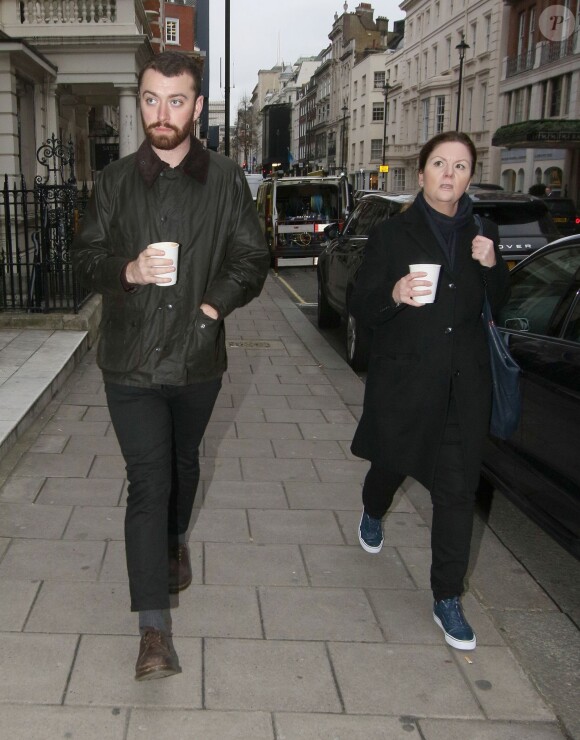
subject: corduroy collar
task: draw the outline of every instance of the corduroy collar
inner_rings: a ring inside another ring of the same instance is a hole
[[[191,176],[203,185],[207,180],[210,155],[197,138],[191,136],[191,145],[189,151],[182,161],[178,166],[187,175]],[[137,167],[147,187],[151,187],[161,172],[170,166],[159,158],[151,146],[149,140],[145,139],[137,151]]]

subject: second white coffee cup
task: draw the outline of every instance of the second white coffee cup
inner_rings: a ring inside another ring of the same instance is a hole
[[[170,282],[157,282],[155,284],[161,287],[175,285],[177,281],[177,276],[179,253],[179,244],[175,242],[159,242],[150,244],[147,246],[164,251],[164,257],[172,260],[173,266],[175,267],[175,271],[170,273],[164,273],[157,276],[157,277],[170,278]]]
[[[441,266],[438,264],[411,264],[409,267],[410,272],[424,272],[428,273],[424,279],[432,282],[432,286],[417,286],[423,289],[430,289],[430,294],[413,296],[418,303],[433,303],[435,300],[439,276]]]

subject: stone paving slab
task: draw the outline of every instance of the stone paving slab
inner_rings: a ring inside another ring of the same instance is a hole
[[[386,544],[377,556],[366,554],[357,543],[361,487],[369,464],[351,455],[350,442],[360,410],[363,385],[270,278],[260,299],[227,319],[228,338],[240,344],[229,351],[229,369],[201,451],[201,479],[189,536],[194,581],[189,589],[171,597],[173,633],[183,672],[170,680],[139,683],[132,680],[139,639],[136,616],[130,610],[122,526],[126,494],[125,470],[110,420],[94,350],[84,357],[0,467],[0,663],[9,687],[0,693],[0,735],[20,740],[18,733],[26,717],[26,739],[56,740],[69,734],[84,738],[202,740],[358,740],[362,737],[428,740],[553,740],[564,737],[553,713],[522,667],[535,652],[521,656],[511,651],[506,635],[521,627],[517,616],[536,602],[545,624],[558,615],[497,539],[484,528],[476,532],[466,610],[478,634],[478,648],[467,656],[446,646],[431,614],[428,492],[410,480],[403,484],[384,523]],[[14,355],[4,363],[0,331],[0,381],[15,363]],[[502,632],[489,615],[509,604]],[[243,348],[245,338],[271,342],[271,348]],[[31,335],[26,352],[39,340]]]
[[[13,740],[48,740],[64,738],[82,738],[82,740],[124,740],[128,718],[127,710],[104,708],[91,708],[83,707],[73,708],[58,706],[0,706],[0,725],[4,737]]]

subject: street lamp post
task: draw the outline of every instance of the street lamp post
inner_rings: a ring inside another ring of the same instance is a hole
[[[342,129],[341,160],[342,159],[341,169],[344,173],[346,167],[347,159],[345,156],[346,138],[346,116],[348,112],[348,107],[345,99],[342,109],[343,116]]]
[[[383,119],[384,117],[383,139],[382,162],[383,167],[386,166],[386,141],[387,119],[387,114],[388,94],[391,87],[386,80],[383,87],[384,101],[385,101]],[[386,191],[386,187],[387,179],[386,173],[383,169],[383,190]]]
[[[461,98],[462,90],[463,68],[465,53],[465,51],[471,47],[465,42],[464,34],[462,32],[461,41],[456,47],[459,52],[459,69],[458,92],[457,101],[456,124],[456,131],[459,131],[460,125]]]

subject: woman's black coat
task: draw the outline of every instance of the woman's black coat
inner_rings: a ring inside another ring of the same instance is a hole
[[[497,262],[493,268],[484,268],[471,256],[471,243],[479,228],[474,221],[458,231],[453,268],[449,263],[419,206],[413,204],[407,211],[378,225],[369,236],[364,259],[349,304],[349,310],[356,320],[372,327],[372,342],[362,417],[352,443],[352,453],[405,475],[409,475],[431,488],[444,427],[451,385],[456,400],[464,450],[467,485],[475,490],[479,479],[483,444],[488,431],[491,405],[491,381],[488,345],[481,316],[485,284],[493,312],[503,305],[509,291],[508,269],[497,250],[498,234],[495,224],[484,220],[484,234],[494,241]],[[418,308],[403,304],[397,307],[392,297],[393,285],[416,263],[435,263],[441,266],[436,302]]]

